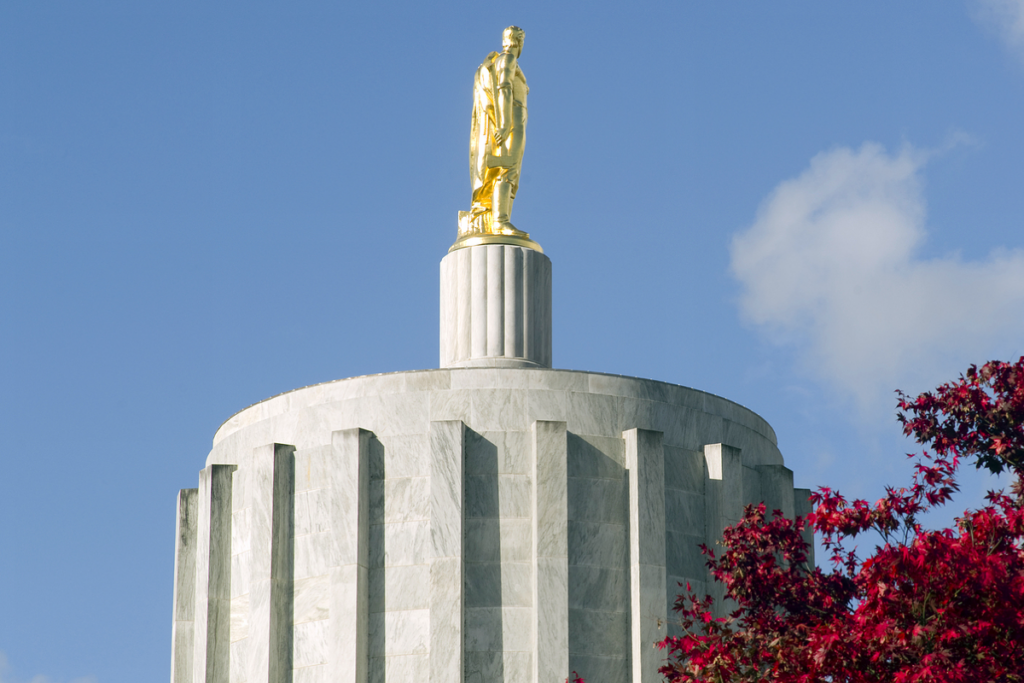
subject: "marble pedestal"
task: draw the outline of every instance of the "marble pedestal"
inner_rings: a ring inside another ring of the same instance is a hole
[[[552,364],[551,317],[552,288],[550,259],[539,251],[516,246],[496,244],[458,249],[448,254],[441,262],[440,336],[440,367],[533,367],[550,368]]]

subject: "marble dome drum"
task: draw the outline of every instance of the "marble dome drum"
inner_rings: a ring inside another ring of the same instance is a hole
[[[509,244],[484,244],[450,252],[441,263],[441,369],[356,377],[302,388],[256,403],[228,419],[217,432],[197,487],[179,493],[174,602],[172,682],[353,683],[397,681],[557,683],[576,670],[590,683],[655,683],[662,653],[651,645],[672,631],[671,607],[681,583],[714,594],[698,545],[715,543],[725,526],[738,520],[744,504],[762,502],[791,516],[805,512],[807,492],[794,487],[770,425],[751,410],[706,392],[652,380],[551,368],[551,263],[537,250]]]

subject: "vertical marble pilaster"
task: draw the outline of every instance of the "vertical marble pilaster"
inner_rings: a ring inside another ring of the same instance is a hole
[[[455,290],[457,279],[448,272],[455,266],[454,262],[442,260],[440,267],[440,276],[439,280],[440,292],[439,310],[440,314],[439,341],[442,356],[442,360],[445,352],[445,331],[449,329],[457,329],[457,294]]]
[[[653,644],[665,636],[661,631],[667,620],[668,598],[666,591],[665,496],[663,433],[641,429],[631,429],[623,433],[625,464],[628,481],[631,663],[632,683],[652,683],[659,680],[658,668],[663,657],[660,651]]]
[[[518,249],[505,249],[504,254],[504,271],[506,280],[504,290],[504,353],[509,356],[516,357],[524,357],[524,298],[518,294],[523,291],[523,251]]]
[[[800,517],[805,517],[813,511],[813,507],[810,498],[811,492],[809,489],[793,488],[794,508],[794,515]],[[801,532],[802,539],[808,545],[807,556],[807,563],[809,567],[813,568],[815,564],[814,532],[812,528],[808,527]]]
[[[568,602],[568,459],[566,422],[536,421],[531,426],[533,453],[533,560],[534,566],[533,589],[534,625],[533,640],[533,683],[559,683],[565,680],[569,672],[568,637],[569,633]]]
[[[743,501],[743,476],[741,454],[741,449],[719,443],[705,445],[704,452],[708,478],[705,499],[706,508],[707,542],[708,546],[713,548],[721,538],[724,528],[738,521],[742,517]]]
[[[487,254],[487,355],[496,357],[505,355],[505,334],[504,330],[505,314],[504,310],[506,299],[505,293],[504,250],[501,245],[489,245],[485,247]]]
[[[528,313],[527,345],[525,351],[526,357],[536,361],[542,367],[552,368],[552,270],[550,261],[545,255],[527,249],[524,258],[524,296],[525,308]]]
[[[294,451],[294,445],[270,444],[253,449],[248,483],[251,535],[248,671],[247,683],[281,683],[290,679],[292,664],[292,610]]]
[[[430,422],[429,441],[430,475],[429,513],[430,517],[430,602],[429,680],[437,682],[462,681],[464,670],[464,650],[463,617],[464,599],[465,447],[464,424],[460,421]]]
[[[193,682],[198,683],[227,683],[229,675],[230,625],[231,529],[232,501],[232,475],[237,466],[231,465],[211,465],[201,471],[197,496],[196,574],[195,585],[196,600],[194,617]]]
[[[196,561],[198,489],[181,489],[177,501],[177,517],[175,543],[175,557],[173,603],[171,683],[193,683],[193,661],[196,575]]]
[[[783,465],[761,465],[756,467],[760,481],[761,501],[749,499],[743,502],[754,504],[764,501],[767,515],[771,516],[774,510],[780,510],[786,518],[793,519],[794,515],[793,472]]]
[[[359,428],[332,432],[330,520],[333,565],[330,571],[330,600],[329,613],[331,637],[328,654],[328,679],[334,683],[366,683],[368,673],[369,585],[369,460],[371,432]]]
[[[488,320],[487,311],[488,304],[487,289],[488,282],[487,267],[487,246],[479,246],[460,251],[468,251],[471,264],[471,279],[469,283],[460,283],[463,287],[467,284],[471,287],[471,349],[473,358],[487,357],[487,324]]]
[[[705,490],[706,545],[715,552],[716,556],[720,556],[722,551],[720,544],[724,528],[738,522],[742,515],[744,490],[743,489],[743,468],[740,449],[720,443],[704,445],[705,464],[708,477]],[[724,603],[724,588],[721,583],[708,579],[707,592],[715,599],[716,615],[722,616],[728,612],[730,607]]]
[[[454,258],[450,255],[442,260],[442,273],[447,272],[443,265],[448,262],[447,275],[457,279],[449,285],[442,287],[442,297],[446,291],[452,293],[456,306],[456,315],[451,318],[447,327],[442,319],[441,342],[441,367],[446,367],[458,360],[472,357],[473,288],[469,284],[472,278],[472,259],[467,255]]]

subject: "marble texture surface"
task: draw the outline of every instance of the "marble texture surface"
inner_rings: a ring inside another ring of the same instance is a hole
[[[293,533],[291,524],[293,503],[294,446],[273,443],[253,449],[248,490],[250,514],[250,563],[249,620],[247,683],[276,683],[286,679],[292,669],[293,641],[292,601],[293,561]]]
[[[534,473],[533,471],[534,591],[533,661],[535,681],[562,681],[569,675],[568,561],[568,467],[566,423],[553,421],[536,421],[532,427]]]
[[[769,425],[744,407],[703,392],[654,381],[571,371],[478,367],[359,377],[301,389],[264,401],[232,417],[219,430],[206,464],[225,467],[227,489],[212,495],[208,508],[222,510],[215,545],[228,578],[199,600],[200,557],[213,549],[201,550],[202,506],[197,504],[193,654],[198,653],[199,614],[226,614],[226,636],[213,638],[213,652],[227,654],[227,673],[178,680],[270,681],[272,667],[281,680],[387,682],[432,678],[455,681],[563,681],[572,669],[593,683],[636,681],[631,663],[656,650],[635,645],[666,634],[648,632],[684,580],[703,590],[708,578],[696,545],[715,541],[724,525],[738,519],[743,503],[764,501],[791,514],[802,510]],[[484,326],[488,346],[503,322],[489,315]],[[176,596],[175,619],[186,632],[188,608]],[[188,566],[188,544],[178,541],[177,567]],[[487,286],[499,262],[485,253]],[[174,589],[187,597],[187,578],[178,577]],[[638,680],[653,683],[649,663]]]
[[[183,489],[178,494],[173,600],[171,683],[190,683],[193,679],[194,624],[196,601],[196,561],[198,522],[198,489]]]
[[[704,452],[708,475],[705,487],[705,542],[710,549],[717,549],[725,527],[736,523],[742,516],[742,510],[744,503],[744,467],[742,450],[722,443],[715,443],[704,446]],[[707,585],[708,591],[715,600],[715,614],[722,617],[733,609],[732,603],[724,600],[724,588],[717,582],[710,581]]]
[[[369,495],[370,483],[371,433],[360,428],[332,432],[331,437],[329,525],[331,532],[331,567],[328,573],[328,618],[326,672],[329,680],[339,683],[367,683],[369,670],[368,653],[370,586],[369,527],[370,513]],[[300,612],[296,601],[296,616]]]
[[[467,653],[465,676],[466,683],[490,683],[494,681],[501,681],[505,683],[530,683],[532,679],[532,658],[530,652],[506,651],[499,652],[491,651],[471,652]]]
[[[429,491],[430,523],[429,608],[429,680],[444,680],[461,681],[463,677],[464,653],[463,622],[464,588],[464,524],[465,514],[464,489],[465,475],[464,424],[460,421],[431,422],[429,434],[430,487]]]
[[[794,515],[804,517],[814,511],[810,499],[811,492],[809,489],[797,488],[793,488],[794,508]],[[808,562],[809,566],[815,566],[814,543],[813,529],[809,528],[805,528],[801,533],[802,538],[808,547]]]
[[[666,593],[666,577],[664,455],[662,444],[663,433],[640,429],[632,429],[623,433],[626,467],[628,480],[630,599],[630,628],[622,634],[630,633],[631,641],[632,682],[657,680],[659,667],[663,658],[661,651],[654,649],[651,644],[665,637],[663,627],[667,620],[668,600]],[[591,654],[601,654],[610,648],[603,648]]]
[[[593,632],[610,624],[629,629],[628,514],[628,480],[626,476],[624,442],[621,437],[601,437],[567,433],[568,494],[567,499],[569,575],[569,669],[583,673],[586,680],[601,683],[626,680],[624,662],[630,657],[630,640],[628,634],[619,640],[606,638],[608,631]],[[596,661],[593,655],[594,645],[600,643],[603,648]],[[599,661],[602,667],[594,666]]]
[[[232,474],[236,467],[228,465],[210,465],[200,472],[198,493],[195,590],[193,672],[193,679],[210,683],[228,683],[230,662],[230,613]]]
[[[533,250],[510,245],[483,245],[452,251],[441,262],[440,332],[441,367],[503,367],[508,368],[551,367],[551,262],[545,255]]]
[[[794,501],[793,472],[784,466],[780,465],[763,465],[755,468],[757,472],[760,485],[760,500],[764,502],[769,516],[775,510],[779,510],[788,518],[794,518]],[[744,492],[744,498],[752,498]]]
[[[622,431],[638,426],[666,433],[665,444],[701,452],[706,443],[726,442],[744,449],[746,464],[783,464],[772,428],[760,417],[740,405],[702,391],[651,380],[564,370],[480,368],[456,368],[363,376],[302,388],[262,401],[233,415],[217,431],[208,464],[217,463],[218,445],[226,439],[248,442],[250,449],[262,438],[264,443],[272,433],[301,449],[322,444],[324,429],[361,427],[379,434],[426,434],[428,420],[461,419],[477,431],[467,412],[444,415],[429,414],[435,402],[450,392],[449,397],[468,407],[474,389],[497,388],[549,392],[551,409],[561,411],[571,433],[619,438]],[[590,419],[587,405],[572,402],[580,394],[604,397],[606,407],[623,413],[608,415],[610,423]],[[533,414],[530,419],[561,419],[556,414]],[[225,444],[225,453],[235,453],[240,444]],[[647,424],[624,424],[642,418]],[[595,426],[595,431],[580,428],[587,424]],[[714,438],[727,434],[734,439]]]

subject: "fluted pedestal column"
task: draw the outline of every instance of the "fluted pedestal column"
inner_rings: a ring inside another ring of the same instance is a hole
[[[441,262],[440,333],[440,367],[535,367],[550,368],[552,364],[551,317],[551,261],[544,254],[531,249],[505,244],[491,244],[458,249],[448,254]]]

